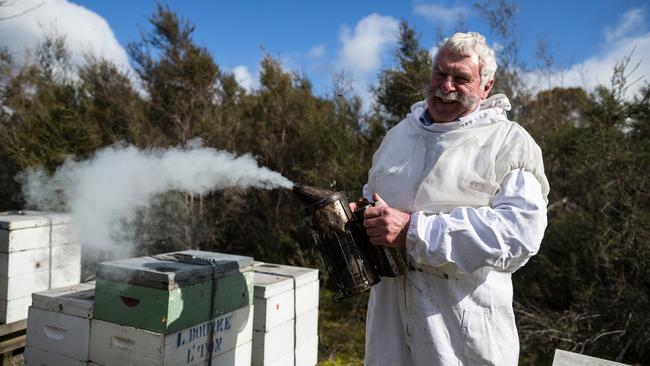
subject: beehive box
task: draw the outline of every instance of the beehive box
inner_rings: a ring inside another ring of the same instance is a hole
[[[55,353],[44,351],[30,346],[26,346],[25,351],[25,366],[86,366],[90,365],[89,361],[82,361],[63,356]]]
[[[289,278],[265,273],[254,272],[254,303],[255,307],[254,330],[257,331],[266,332],[283,323],[294,318],[295,314],[294,301],[293,281]]]
[[[81,268],[81,248],[68,215],[64,214],[28,211],[17,213],[0,213],[0,322],[13,322],[27,317],[27,310],[31,302],[31,293],[52,288],[79,283]]]
[[[255,262],[254,267],[254,271],[258,273],[265,273],[293,279],[295,293],[296,315],[299,315],[313,309],[318,308],[319,299],[318,295],[319,291],[318,270],[316,269],[284,265],[259,262]]]
[[[294,359],[295,337],[294,322],[293,318],[277,326],[266,332],[262,331],[254,331],[253,335],[252,366],[285,365],[294,365]]]
[[[254,305],[255,305],[252,364],[256,366],[276,364],[293,365],[293,356],[294,330],[292,325],[295,314],[293,279],[270,274],[254,272]]]
[[[295,326],[296,331],[295,362],[295,366],[312,366],[317,364],[318,358],[318,308],[315,308],[297,316]]]
[[[105,321],[164,334],[176,332],[219,315],[226,314],[243,307],[251,306],[253,298],[252,258],[211,252],[191,251],[183,251],[155,257],[139,257],[98,264],[96,278],[96,304],[93,318]]]
[[[93,362],[107,366],[149,366],[206,365],[211,352],[212,364],[217,366],[219,360],[231,359],[250,364],[250,342],[252,338],[253,306],[248,306],[220,316],[210,321],[197,324],[173,333],[163,334],[95,319],[93,319],[91,326],[90,346],[89,357]],[[212,342],[209,341],[210,333],[212,327]],[[224,363],[229,365],[234,363]]]
[[[84,283],[76,285],[32,294],[32,305],[29,309],[29,314],[27,326],[27,347],[25,357],[28,363],[49,365],[54,364],[83,364],[88,361],[88,352],[91,320],[93,311],[94,283]]]
[[[264,274],[282,277],[290,279],[293,284],[294,302],[294,315],[292,323],[295,340],[293,346],[294,361],[292,364],[302,366],[306,366],[316,365],[318,352],[318,315],[319,289],[318,270],[314,269],[267,263],[257,262],[253,265],[255,274]],[[253,349],[253,359],[255,363],[256,347],[256,339],[254,334]]]
[[[21,211],[17,212],[9,212],[0,213],[0,253],[10,253],[67,244],[77,242],[75,229],[70,223],[70,219],[69,215],[61,213],[40,212],[34,211]]]

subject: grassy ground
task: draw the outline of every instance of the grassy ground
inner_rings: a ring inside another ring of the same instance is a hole
[[[319,317],[319,365],[326,366],[363,365],[365,333],[365,321],[368,292],[337,303],[332,300],[333,293],[326,289],[321,288],[320,296]]]

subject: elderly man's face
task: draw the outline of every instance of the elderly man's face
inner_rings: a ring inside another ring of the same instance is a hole
[[[487,98],[494,81],[489,81],[485,86],[481,87],[480,68],[478,56],[466,56],[449,49],[441,49],[438,54],[433,69],[430,87],[430,94],[427,98],[429,114],[435,122],[450,122],[468,114],[474,110],[483,99]]]

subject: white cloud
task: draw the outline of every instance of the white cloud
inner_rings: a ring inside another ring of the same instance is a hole
[[[246,89],[249,93],[253,90],[257,83],[256,79],[254,79],[252,75],[246,66],[241,65],[236,67],[232,71],[234,75],[236,80],[242,88]]]
[[[391,17],[372,14],[360,20],[353,32],[346,26],[341,27],[340,38],[343,45],[339,57],[339,65],[344,68],[356,73],[366,74],[377,70],[380,65],[382,53],[387,47],[396,43],[398,35],[398,21]]]
[[[645,17],[645,12],[638,9],[632,9],[623,15],[615,29],[608,29],[605,34],[605,43],[600,54],[561,70],[556,70],[549,75],[539,70],[531,72],[525,76],[528,84],[538,90],[555,87],[582,87],[589,91],[593,90],[598,85],[610,86],[610,81],[615,65],[631,54],[632,58],[627,70],[629,83],[641,78],[641,81],[631,85],[627,92],[626,97],[633,97],[646,82],[650,81],[650,32],[644,31]],[[631,70],[638,64],[640,66],[635,70]]]
[[[458,21],[458,19],[463,17],[470,11],[464,7],[445,7],[435,4],[422,4],[417,6],[413,9],[415,13],[425,18],[434,23],[439,23],[449,24]]]
[[[399,22],[393,17],[371,14],[360,20],[353,30],[344,25],[341,29],[339,38],[342,44],[336,64],[337,69],[350,73],[355,90],[362,98],[366,107],[372,102],[368,86],[374,79],[388,50],[397,43],[398,37]]]
[[[127,53],[119,43],[110,27],[104,18],[88,9],[67,0],[22,0],[9,2],[0,8],[0,18],[8,18],[0,21],[0,47],[7,47],[17,62],[23,62],[27,55],[26,50],[33,49],[41,43],[49,33],[64,37],[69,50],[73,66],[78,66],[83,64],[87,55],[108,59],[125,70],[130,72]]]
[[[640,8],[632,9],[623,14],[618,25],[615,29],[606,29],[605,31],[606,43],[612,43],[630,34],[642,32],[645,30],[645,10]]]
[[[306,56],[310,59],[318,59],[322,58],[325,54],[326,49],[324,45],[320,44],[311,48]]]

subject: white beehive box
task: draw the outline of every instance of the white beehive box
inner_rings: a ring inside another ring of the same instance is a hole
[[[29,309],[29,314],[27,326],[27,345],[30,349],[26,351],[26,358],[35,360],[46,357],[51,353],[78,362],[86,362],[88,358],[90,327],[94,302],[94,283],[84,283],[73,286],[32,294],[32,305]],[[61,358],[52,356],[55,359]]]
[[[296,347],[295,352],[295,366],[312,366],[317,364],[318,360],[318,337],[314,337],[309,340],[304,342],[299,346]]]
[[[213,365],[221,364],[215,360],[226,359],[235,360],[239,363],[250,364],[250,343],[252,339],[253,317],[253,306],[248,306],[210,320],[167,335],[95,319],[91,322],[91,329],[89,359],[96,363],[107,366],[144,366],[207,365],[208,356],[211,352],[208,339],[210,327],[214,327],[212,346],[212,360]]]
[[[319,299],[318,295],[319,291],[318,270],[316,269],[283,265],[259,262],[255,262],[253,270],[257,273],[265,273],[293,279],[295,292],[295,312],[296,316],[304,313],[313,309],[318,308]]]
[[[51,269],[62,268],[71,266],[80,267],[81,253],[81,247],[79,243],[71,243],[63,245],[58,245],[50,247],[5,253],[0,253],[0,277],[10,277],[37,272],[48,271]]]
[[[32,356],[25,360],[25,366],[122,366],[120,365],[103,365],[95,362],[87,361],[81,361],[37,349],[33,350],[28,346],[25,350]],[[212,365],[243,366],[251,366],[251,340],[235,348],[213,357]],[[277,364],[280,366],[285,364]]]
[[[74,228],[70,223],[69,215],[65,214],[25,211],[18,213],[0,213],[0,323],[10,323],[27,317],[27,309],[31,302],[31,293],[79,283],[81,272],[81,247],[77,239]]]
[[[32,300],[31,296],[27,296],[20,298],[16,299],[7,301],[8,300],[0,300],[0,323],[12,323],[17,321],[22,320],[27,318],[28,310]]]
[[[63,356],[62,355],[42,350],[28,346],[25,347],[25,366],[87,366],[91,363],[87,361],[82,361]]]
[[[253,337],[252,366],[265,366],[279,364],[280,360],[285,360],[283,365],[294,365],[294,347],[295,343],[294,321],[291,319],[277,326],[267,332],[261,331],[253,331]],[[285,361],[290,359],[290,362]]]
[[[318,307],[296,316],[295,327],[296,331],[295,360],[295,366],[313,366],[317,364],[318,354]]]
[[[254,331],[266,332],[287,321],[295,318],[293,282],[290,278],[269,274],[254,272],[254,300],[255,309],[254,322]]]
[[[319,289],[318,270],[315,269],[267,263],[256,262],[253,268],[255,275],[262,274],[272,275],[287,278],[292,280],[294,289],[294,317],[293,322],[295,339],[294,344],[294,364],[297,366],[311,366],[316,365],[318,353],[318,317]],[[254,361],[255,359],[255,348],[256,344],[254,338]]]
[[[74,228],[70,223],[70,219],[69,215],[60,213],[51,213],[31,211],[21,211],[17,213],[0,213],[0,252],[7,253],[22,251],[72,243],[78,241]]]
[[[248,341],[238,346],[234,349],[224,352],[214,357],[213,356],[212,365],[216,366],[219,365],[246,366],[250,366],[251,362],[252,342]]]

